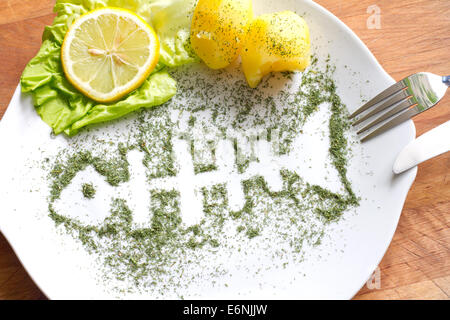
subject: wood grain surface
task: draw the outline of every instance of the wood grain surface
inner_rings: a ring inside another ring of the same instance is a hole
[[[379,267],[380,288],[370,289],[365,285],[354,299],[450,299],[450,152],[420,165],[417,177],[406,201],[395,236]],[[450,75],[450,0],[318,0],[317,2],[329,10],[356,32],[374,54],[388,73],[397,80],[417,71],[427,71],[442,75]],[[38,51],[44,26],[52,22],[54,0],[0,0],[0,119],[4,114],[26,64]],[[0,299],[46,299],[31,280],[3,236],[0,233]],[[419,135],[450,119],[450,93],[436,107],[416,117],[414,121]],[[376,4],[381,10],[381,29],[368,29],[366,22],[370,15],[367,11],[368,7]]]

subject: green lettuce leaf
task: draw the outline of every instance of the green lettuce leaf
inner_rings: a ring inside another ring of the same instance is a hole
[[[95,104],[95,102],[87,98],[72,86],[66,79],[63,72],[60,60],[60,46],[55,40],[44,40],[42,47],[36,57],[32,59],[23,72],[21,79],[22,92],[31,92],[37,112],[41,117],[53,130],[55,134],[61,133],[74,122],[83,117]]]
[[[53,130],[55,134],[65,133],[69,135],[75,134],[82,128],[89,125],[115,119],[141,108],[159,105],[169,100],[176,92],[176,82],[163,70],[165,66],[177,66],[194,61],[193,55],[189,49],[189,32],[191,13],[196,2],[191,0],[57,0],[54,10],[58,14],[52,25],[45,28],[42,46],[39,52],[29,63],[22,74],[21,80],[22,92],[31,92],[37,112],[41,117]],[[81,15],[98,8],[107,6],[122,7],[135,12],[155,27],[161,42],[161,57],[157,67],[143,85],[119,101],[111,104],[100,104],[84,96],[67,81],[61,66],[60,51],[66,33],[71,24]]]
[[[76,134],[79,129],[84,127],[87,125],[109,121],[123,116],[129,113],[145,107],[161,105],[170,99],[176,92],[176,81],[170,77],[167,72],[162,71],[153,74],[147,79],[139,89],[131,93],[124,99],[113,104],[97,104],[88,111],[85,116],[72,124],[70,128],[65,132],[69,135]]]
[[[193,62],[197,60],[195,55],[192,50],[190,44],[190,29],[193,13],[198,0],[154,0],[150,1],[151,23],[160,39],[161,49],[161,62],[168,66],[174,67]]]

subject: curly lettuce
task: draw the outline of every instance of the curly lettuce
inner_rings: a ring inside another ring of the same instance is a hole
[[[168,66],[174,67],[196,61],[196,56],[193,52],[190,46],[190,27],[194,10],[198,0],[155,0],[153,1],[148,1],[151,14],[151,22],[153,27],[160,38],[161,52],[161,62]]]
[[[195,56],[190,49],[189,40],[189,30],[193,10],[197,0],[57,0],[54,10],[57,14],[52,25],[45,28],[42,40],[42,46],[38,53],[29,63],[22,74],[21,81],[22,92],[31,92],[37,112],[41,117],[53,130],[55,134],[65,133],[72,136],[85,126],[115,119],[141,108],[160,105],[172,98],[176,93],[176,83],[164,69],[168,67],[174,67],[189,63],[195,60]],[[107,104],[100,104],[84,96],[67,81],[62,68],[60,54],[62,44],[66,33],[71,24],[80,16],[92,10],[106,6],[121,7],[134,11],[155,28],[161,43],[161,57],[157,67],[142,86],[115,103]]]

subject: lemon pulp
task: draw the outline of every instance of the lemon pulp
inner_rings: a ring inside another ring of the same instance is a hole
[[[66,77],[77,89],[90,98],[99,102],[111,102],[119,99],[139,87],[146,79],[157,64],[159,57],[159,41],[153,29],[143,20],[133,12],[123,9],[107,7],[89,12],[76,20],[70,28],[65,37],[62,48],[62,64]]]

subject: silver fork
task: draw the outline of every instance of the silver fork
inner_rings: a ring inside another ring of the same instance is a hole
[[[349,118],[352,119],[361,114],[352,124],[354,126],[363,125],[356,131],[362,142],[374,137],[432,107],[441,100],[450,84],[450,76],[446,76],[442,77],[431,73],[421,72],[407,77],[388,88],[369,101],[350,115]]]

